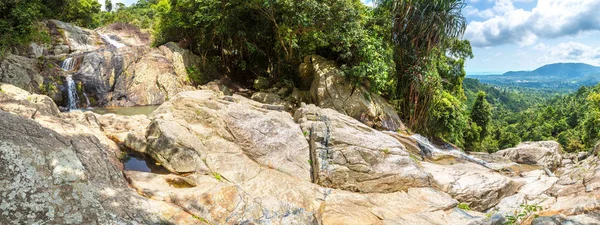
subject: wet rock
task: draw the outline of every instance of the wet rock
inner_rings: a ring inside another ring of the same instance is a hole
[[[55,47],[54,55],[61,55],[58,53],[80,52],[84,52],[96,50],[99,47],[95,46],[102,41],[100,39],[96,34],[96,32],[91,30],[75,26],[71,24],[56,20],[49,20],[45,22],[49,30],[50,28],[50,33],[53,38],[54,43],[61,45],[57,48]],[[69,51],[65,51],[64,47],[59,47],[66,45],[69,47]],[[57,49],[61,52],[56,52]]]

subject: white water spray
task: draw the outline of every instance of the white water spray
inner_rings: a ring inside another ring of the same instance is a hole
[[[422,153],[425,155],[430,156],[433,154],[451,155],[457,158],[461,158],[481,165],[486,167],[487,162],[483,160],[476,158],[461,151],[452,147],[453,148],[447,149],[441,149],[432,144],[427,138],[419,134],[415,134],[410,137],[418,143]]]
[[[126,46],[126,45],[117,41],[113,39],[109,36],[104,34],[100,34],[99,32],[100,37],[106,42],[112,46],[118,49]]]

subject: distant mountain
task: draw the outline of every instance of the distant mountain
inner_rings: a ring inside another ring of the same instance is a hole
[[[600,80],[600,67],[598,67],[582,63],[556,63],[554,64],[549,64],[532,71],[513,71],[507,72],[501,75],[481,75],[468,76],[468,77],[477,79],[484,83],[488,83],[497,85],[514,86],[536,88],[570,89],[573,90],[583,86],[596,85]]]
[[[595,74],[600,73],[600,67],[598,67],[582,63],[556,63],[554,64],[549,64],[541,67],[533,71],[512,71],[502,74],[505,76],[538,76],[551,77],[572,78],[576,78],[591,74]]]

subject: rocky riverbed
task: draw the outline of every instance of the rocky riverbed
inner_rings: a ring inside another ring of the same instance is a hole
[[[596,213],[600,204],[600,168],[594,153],[579,161],[562,155],[559,145],[553,142],[528,143],[490,155],[475,156],[488,160],[487,164],[481,165],[451,154],[435,157],[421,157],[399,133],[382,133],[336,111],[311,105],[303,105],[292,114],[243,97],[210,90],[181,92],[163,104],[150,115],[127,116],[86,112],[61,113],[49,97],[33,94],[8,84],[2,84],[0,94],[0,192],[1,224],[162,224],[500,224],[525,209],[520,205],[538,205],[537,217],[522,218],[533,224],[560,224],[570,220],[574,224],[596,224],[600,222]],[[150,157],[167,170],[168,174],[125,170],[119,158],[124,147]],[[527,167],[517,163],[539,164]]]
[[[46,21],[45,25],[53,37],[50,45],[30,45],[28,49],[16,50],[0,62],[0,224],[378,224],[504,224],[517,221],[523,224],[600,224],[600,173],[597,150],[577,155],[564,154],[557,142],[530,142],[492,154],[467,154],[450,145],[438,146],[420,136],[409,133],[391,106],[381,97],[371,93],[364,87],[353,87],[344,79],[336,64],[319,56],[308,56],[299,68],[303,86],[294,87],[284,83],[268,84],[256,79],[253,92],[230,83],[217,81],[196,87],[188,81],[186,67],[196,63],[198,57],[172,43],[154,48],[145,33],[136,28],[117,24],[91,31],[57,21]],[[114,106],[157,106],[125,110],[127,115],[112,114],[121,110],[60,112],[71,108],[69,92],[79,96],[74,108]],[[129,154],[137,165],[123,164]],[[67,76],[73,80],[72,91],[67,84]],[[69,61],[68,69],[59,67]]]

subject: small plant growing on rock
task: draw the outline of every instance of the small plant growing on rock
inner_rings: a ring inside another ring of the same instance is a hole
[[[390,154],[390,149],[388,148],[386,148],[381,151],[386,155]]]
[[[214,177],[214,178],[218,180],[218,181],[222,181],[223,179],[223,177],[218,173],[214,172],[212,173]]]
[[[461,203],[456,206],[460,209],[465,210],[469,210],[469,211],[471,210],[468,203]]]
[[[117,157],[118,159],[122,161],[126,161],[129,157],[129,156],[126,152],[122,151]]]
[[[526,220],[530,217],[532,216],[535,218],[539,216],[536,213],[544,209],[540,206],[536,204],[529,205],[527,204],[521,204],[520,206],[521,210],[520,211],[516,211],[514,215],[507,215],[505,216],[507,220],[504,224],[505,225],[520,225]]]
[[[202,222],[207,224],[211,224],[212,223],[208,223],[210,222],[204,218],[200,217],[196,215],[192,214],[192,216],[193,218],[198,220]]]

